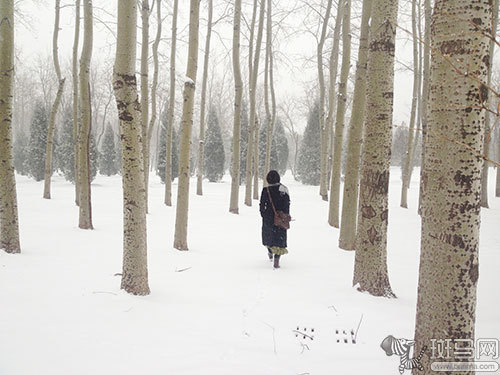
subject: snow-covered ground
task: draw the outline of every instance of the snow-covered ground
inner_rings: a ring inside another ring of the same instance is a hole
[[[293,221],[288,240],[290,253],[282,258],[282,269],[274,271],[260,242],[260,220],[257,201],[251,208],[241,204],[239,216],[228,213],[230,183],[228,177],[221,183],[204,183],[204,197],[196,196],[192,179],[189,222],[188,253],[172,249],[176,208],[163,205],[163,185],[152,175],[148,221],[148,258],[151,295],[144,297],[131,296],[120,290],[122,246],[121,177],[98,177],[92,185],[94,231],[84,231],[77,228],[78,211],[73,203],[74,187],[58,176],[53,179],[52,200],[42,200],[43,184],[17,176],[22,255],[9,255],[0,250],[0,375],[149,374],[198,375],[202,374],[255,375],[398,374],[399,358],[386,356],[379,345],[386,336],[413,338],[418,270],[420,221],[416,211],[418,181],[412,181],[408,210],[399,208],[400,170],[394,168],[391,173],[388,254],[390,280],[398,299],[376,298],[356,291],[351,285],[354,253],[337,249],[338,231],[326,223],[328,204],[320,199],[317,188],[295,183],[288,172],[283,181],[290,189]],[[500,199],[490,196],[490,210],[482,210],[482,218],[477,323],[477,337],[500,337],[498,289],[500,262]],[[296,329],[314,336],[314,341],[295,334]],[[357,331],[357,343],[351,344],[351,330]],[[493,176],[490,181],[493,193]]]

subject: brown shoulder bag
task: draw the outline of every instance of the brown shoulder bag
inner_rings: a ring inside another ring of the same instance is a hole
[[[276,209],[273,202],[270,192],[269,187],[266,188],[273,209],[274,215],[274,225],[281,228],[286,230],[290,228],[290,226],[291,216],[283,211],[277,210]]]

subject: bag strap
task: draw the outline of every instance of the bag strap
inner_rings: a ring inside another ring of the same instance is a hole
[[[273,209],[275,215],[277,213],[270,193],[269,187],[266,187],[266,189],[268,193],[269,198]]]

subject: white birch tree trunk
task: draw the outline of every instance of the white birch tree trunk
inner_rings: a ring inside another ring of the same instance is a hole
[[[72,59],[73,101],[72,106],[73,128],[74,156],[74,173],[75,195],[75,205],[79,205],[80,188],[79,177],[79,100],[78,70],[78,51],[80,31],[80,0],[75,0],[75,26]]]
[[[153,61],[154,66],[153,75],[152,85],[151,90],[151,118],[149,123],[147,136],[148,158],[148,165],[149,163],[149,157],[150,153],[151,141],[157,118],[157,94],[158,86],[159,64],[159,56],[158,52],[159,46],[161,40],[162,30],[161,6],[162,4],[161,0],[156,0],[157,10],[157,31],[156,35],[155,40],[152,47]],[[152,164],[155,165],[154,159]],[[147,175],[149,177],[149,171]]]
[[[148,136],[149,114],[149,19],[150,13],[149,0],[141,0],[141,7],[142,34],[141,45],[140,82],[141,123],[142,133],[142,143],[144,170],[146,205],[146,212],[148,212],[148,195],[149,173],[149,157]]]
[[[425,345],[429,346],[432,339],[474,339],[476,296],[476,288],[479,275],[478,254],[479,247],[481,170],[483,163],[481,155],[483,141],[488,89],[485,85],[488,74],[490,40],[487,33],[479,32],[490,29],[492,18],[492,2],[488,0],[436,0],[432,22],[432,54],[425,168],[423,172],[422,223],[421,248],[415,334],[415,354]],[[419,374],[434,374],[430,366],[432,356],[424,355],[421,362],[424,368]],[[476,373],[472,370],[458,372],[462,375]],[[450,361],[464,361],[461,357]]]
[[[137,90],[137,82],[135,74],[137,26],[137,0],[118,0],[117,44],[116,49],[116,56],[113,75],[113,84],[119,117],[122,148],[123,214],[123,266],[121,286],[126,292],[136,295],[146,295],[150,293],[148,283],[146,215],[144,169],[142,145],[142,129],[140,107]]]
[[[348,134],[346,169],[344,181],[343,199],[339,240],[339,247],[345,250],[355,250],[356,227],[358,204],[359,182],[359,173],[361,150],[362,145],[366,103],[366,91],[368,46],[370,29],[369,24],[371,13],[372,1],[363,1],[361,28],[353,100],[350,123]]]
[[[339,217],[341,165],[343,142],[343,135],[345,126],[344,122],[347,103],[347,86],[350,68],[351,46],[351,32],[350,28],[351,8],[351,0],[345,0],[343,15],[342,28],[342,39],[343,47],[341,73],[339,85],[334,139],[333,156],[333,163],[332,168],[330,190],[329,213],[328,223],[332,226],[339,229]]]
[[[417,118],[417,109],[418,99],[421,87],[420,66],[420,58],[418,50],[417,18],[418,18],[416,0],[412,0],[412,20],[413,54],[413,84],[412,101],[409,125],[409,127],[407,151],[402,170],[402,185],[400,202],[400,206],[404,208],[408,208],[408,193],[411,177],[411,169],[414,145],[415,131],[415,125]]]
[[[175,99],[176,75],[176,65],[175,67],[176,57],[177,30],[178,0],[174,0],[173,7],[171,39],[170,62],[170,83],[169,96],[168,117],[168,121],[166,133],[166,150],[165,183],[165,199],[164,203],[168,206],[172,206],[172,135],[174,123]]]
[[[252,206],[252,177],[256,174],[258,186],[258,169],[255,169],[255,160],[258,164],[258,151],[256,153],[255,140],[258,140],[258,129],[256,126],[256,91],[260,57],[263,30],[265,7],[265,0],[261,0],[259,19],[256,43],[254,54],[254,60],[252,69],[250,86],[250,108],[249,125],[248,146],[246,158],[245,200],[245,205]]]
[[[322,26],[322,29],[317,48],[317,63],[319,87],[319,117],[321,137],[320,164],[320,195],[324,201],[328,201],[328,159],[327,161],[328,152],[329,138],[326,129],[325,122],[325,84],[323,64],[323,48],[326,37],[332,4],[332,0],[328,0]]]
[[[431,6],[431,0],[424,0],[424,47],[423,62],[422,93],[422,151],[421,158],[420,179],[419,192],[418,213],[421,214],[421,209],[423,193],[423,172],[425,168],[426,156],[427,125],[428,111],[428,104],[430,92],[430,57],[431,35],[431,15],[432,11]]]
[[[190,153],[190,149],[195,93],[195,86],[197,70],[198,54],[199,10],[199,0],[190,0],[189,44],[187,69],[186,74],[183,97],[184,97],[180,137],[179,174],[174,241],[174,248],[181,250],[188,250],[187,237],[188,215],[189,203]]]
[[[197,195],[203,195],[203,184],[204,162],[204,143],[205,137],[206,97],[208,74],[210,47],[212,26],[213,10],[213,0],[208,0],[208,19],[207,32],[205,44],[204,64],[202,82],[200,110],[200,121],[199,138],[198,157],[197,180]]]
[[[240,49],[241,15],[241,0],[236,0],[234,7],[233,34],[233,47],[232,52],[235,92],[234,109],[232,155],[231,191],[229,212],[236,214],[239,213],[238,199],[239,199],[240,165],[240,144],[241,122],[241,108],[243,89],[243,85],[240,66]],[[250,46],[252,45],[252,37],[251,39]]]
[[[328,107],[328,114],[326,118],[325,131],[325,136],[329,141],[327,160],[328,164],[328,171],[330,172],[332,168],[333,154],[333,140],[334,142],[333,131],[334,118],[336,111],[337,98],[336,89],[337,78],[338,72],[339,54],[340,34],[345,3],[345,1],[339,1],[337,8],[337,11],[333,35],[333,42],[329,60],[329,74]],[[328,182],[328,175],[327,180]]]
[[[389,280],[387,268],[387,234],[389,173],[392,132],[393,95],[395,39],[398,4],[398,0],[384,0],[379,2],[372,9],[372,15],[369,47],[366,116],[366,132],[368,136],[364,139],[360,185],[360,214],[358,218],[358,228],[353,285],[359,284],[358,290],[365,291],[375,296],[394,297]]]
[[[8,253],[20,253],[19,230],[16,185],[13,163],[12,148],[12,129],[14,82],[14,34],[15,30],[14,19],[14,1],[0,1],[0,8],[0,100],[0,211],[0,248],[5,250]]]
[[[268,85],[265,85],[265,92],[266,100],[265,98],[267,120],[266,123],[267,127],[266,142],[266,155],[263,179],[263,185],[267,186],[266,176],[270,169],[270,163],[272,143],[274,128],[276,120],[276,99],[274,87],[274,71],[273,67],[272,36],[272,4],[271,0],[268,0],[267,26],[266,35],[267,38],[266,43],[266,75],[265,75]],[[271,98],[271,109],[269,106],[268,90],[266,86],[269,86]]]
[[[46,199],[51,199],[51,187],[52,165],[53,148],[54,142],[53,140],[54,136],[55,123],[58,110],[61,100],[63,92],[65,80],[66,79],[62,78],[58,55],[58,40],[59,30],[60,8],[60,0],[55,0],[55,17],[53,35],[53,42],[52,47],[54,68],[58,82],[58,88],[54,102],[50,114],[47,135],[46,149],[43,198]]]
[[[91,60],[93,44],[93,21],[92,0],[83,0],[84,18],[84,35],[82,51],[80,62],[80,80],[79,84],[80,88],[81,126],[80,132],[79,165],[80,198],[79,199],[79,228],[84,229],[93,229],[92,221],[91,200],[90,171],[90,162],[89,151],[91,132],[91,123],[92,119],[91,110],[91,102],[89,78]]]

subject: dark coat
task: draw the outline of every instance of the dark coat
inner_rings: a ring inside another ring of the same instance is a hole
[[[263,188],[260,200],[260,212],[262,219],[262,242],[265,247],[276,247],[287,248],[287,231],[274,225],[274,212],[271,203],[269,199],[268,188]],[[272,200],[277,211],[282,211],[289,214],[290,200],[287,188],[283,185],[277,184],[269,186],[269,190]]]

